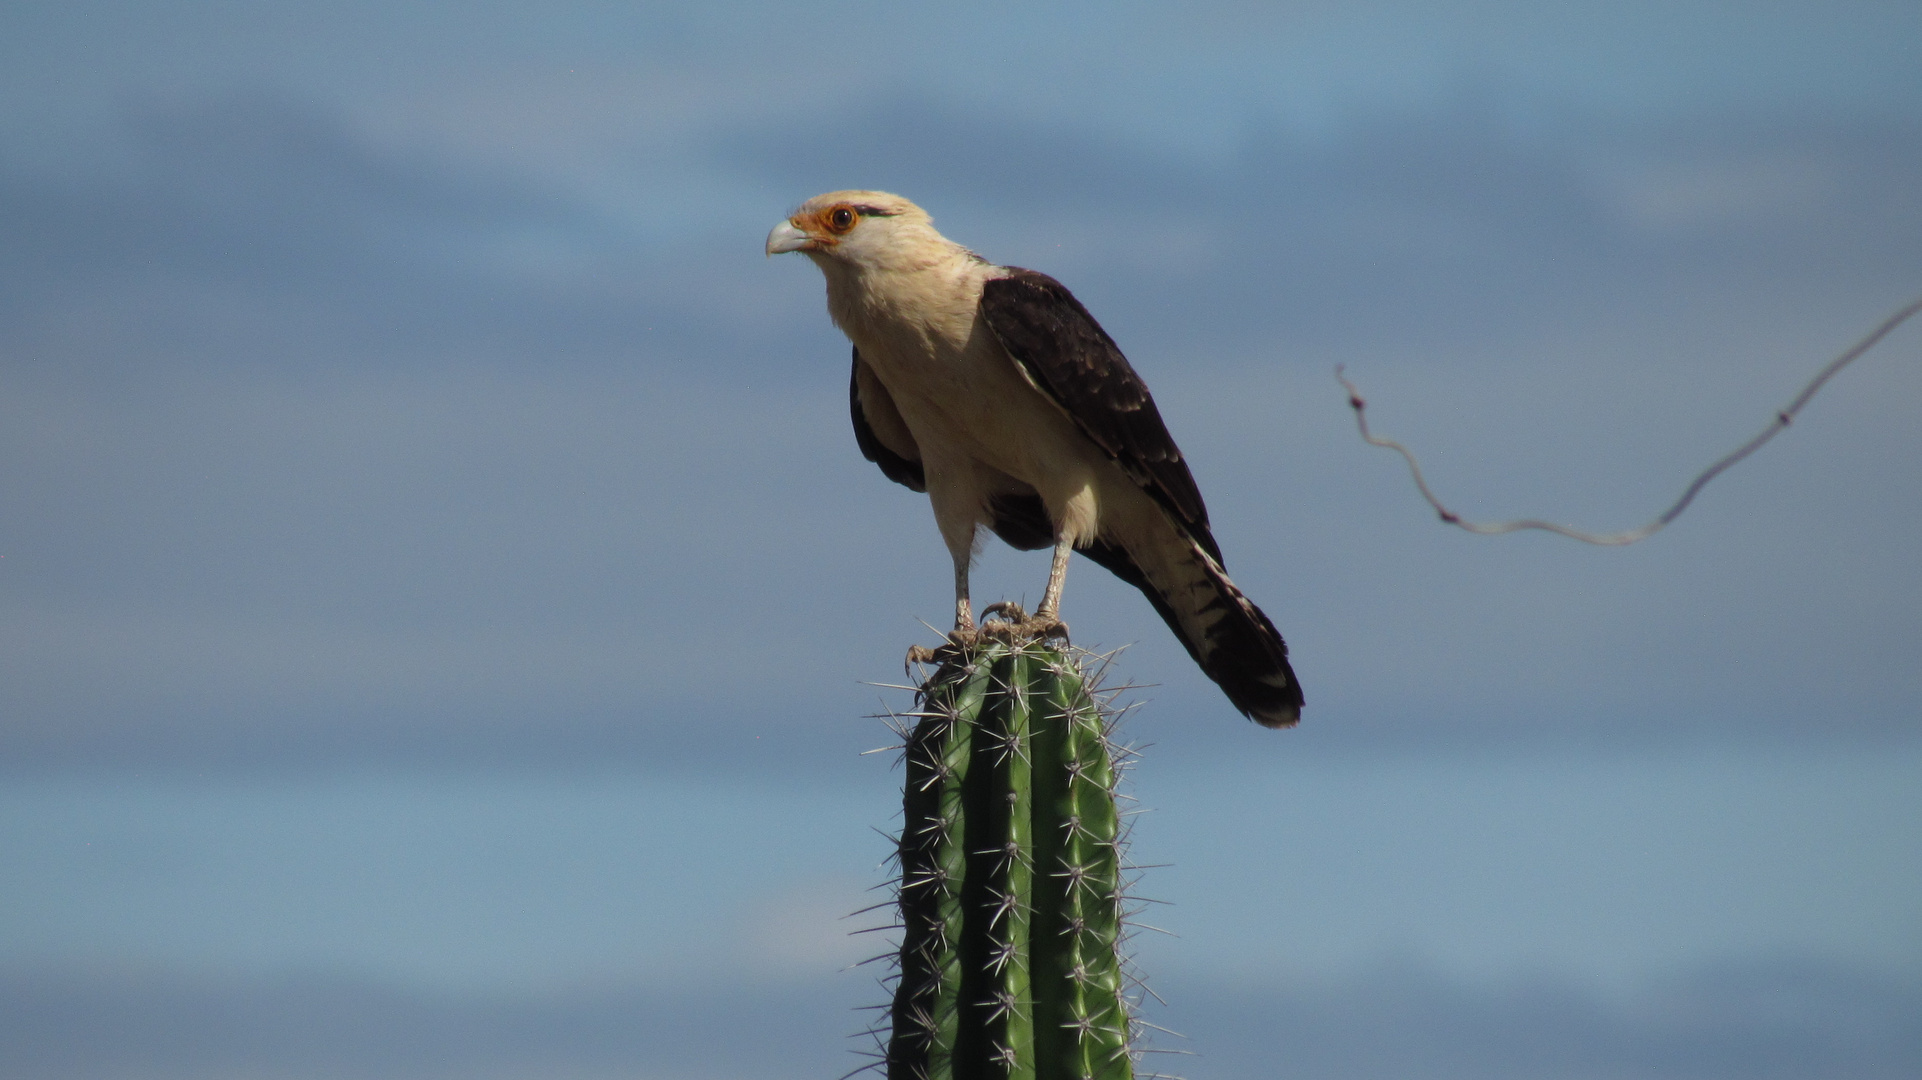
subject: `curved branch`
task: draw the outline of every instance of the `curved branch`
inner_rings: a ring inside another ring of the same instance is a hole
[[[1922,298],[1902,308],[1819,371],[1759,434],[1708,466],[1692,480],[1674,504],[1648,524],[1629,531],[1603,534],[1591,533],[1536,519],[1526,519],[1481,523],[1467,521],[1441,503],[1429,487],[1414,453],[1397,440],[1372,434],[1365,418],[1366,403],[1353,383],[1345,377],[1343,365],[1336,366],[1335,376],[1348,393],[1362,439],[1371,445],[1394,450],[1405,459],[1417,489],[1444,522],[1480,535],[1497,535],[1529,529],[1543,530],[1586,543],[1605,546],[1624,546],[1648,538],[1679,516],[1708,482],[1761,447],[1787,426],[1829,379],[1922,309]]]

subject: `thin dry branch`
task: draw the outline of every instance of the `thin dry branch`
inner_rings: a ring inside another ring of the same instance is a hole
[[[1778,411],[1765,429],[1706,468],[1693,479],[1673,505],[1648,524],[1629,531],[1604,534],[1591,533],[1536,519],[1525,519],[1483,523],[1467,521],[1441,503],[1426,482],[1416,456],[1398,440],[1372,434],[1365,418],[1366,403],[1353,383],[1345,377],[1342,364],[1335,368],[1336,377],[1347,392],[1362,439],[1371,445],[1394,450],[1405,459],[1417,489],[1444,522],[1480,535],[1497,535],[1528,529],[1543,530],[1587,543],[1605,546],[1624,546],[1648,538],[1679,516],[1709,481],[1761,447],[1787,426],[1829,379],[1918,312],[1922,312],[1922,298],[1902,308],[1819,371],[1786,407]]]

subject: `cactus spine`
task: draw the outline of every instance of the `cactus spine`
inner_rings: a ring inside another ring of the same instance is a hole
[[[888,1080],[1132,1080],[1131,1021],[1118,949],[1122,935],[1122,884],[1114,768],[1102,714],[1074,657],[1043,643],[984,638],[979,645],[949,660],[919,689],[919,722],[907,739],[904,825],[899,848],[903,937],[886,1060]]]

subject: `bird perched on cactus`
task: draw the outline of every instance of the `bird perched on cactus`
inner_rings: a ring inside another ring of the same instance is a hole
[[[978,528],[985,526],[1017,549],[1054,548],[1050,575],[1027,633],[1061,632],[1060,601],[1070,550],[1078,550],[1141,590],[1202,669],[1244,714],[1267,727],[1295,725],[1304,701],[1283,640],[1269,618],[1227,578],[1204,502],[1144,383],[1109,336],[1062,284],[1041,273],[993,264],[937,233],[928,214],[904,198],[878,191],[838,191],[814,197],[769,233],[766,253],[804,252],[826,276],[829,313],[855,345],[849,394],[859,449],[892,480],[928,495],[954,565],[955,615],[950,642],[965,647],[978,635],[967,582]]]

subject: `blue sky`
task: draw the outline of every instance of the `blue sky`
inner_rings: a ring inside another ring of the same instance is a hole
[[[759,254],[765,230],[806,196],[847,185],[898,190],[988,258],[1051,272],[1077,291],[1148,379],[1209,500],[1231,570],[1288,635],[1310,702],[1299,731],[1264,733],[1239,720],[1138,598],[1088,564],[1071,571],[1065,609],[1080,644],[1111,649],[1141,698],[1138,851],[1161,934],[1140,943],[1162,1023],[1189,1035],[1184,1076],[1898,1076],[1922,1064],[1922,610],[1919,332],[1910,326],[1840,376],[1778,441],[1717,481],[1671,529],[1634,549],[1595,550],[1541,535],[1479,540],[1436,525],[1391,457],[1360,444],[1331,370],[1346,363],[1380,428],[1417,446],[1443,496],[1472,516],[1545,516],[1600,530],[1638,525],[1790,398],[1810,372],[1922,288],[1922,16],[1912,4],[1444,4],[809,6],[75,4],[0,12],[0,1018],[0,1074],[77,1076],[838,1075],[872,986],[843,920],[876,881],[898,776],[876,755],[902,651],[948,610],[946,559],[925,506],[860,459],[845,421],[845,342],[827,321],[813,267]],[[975,576],[978,598],[1038,594],[1046,562],[990,546]]]

